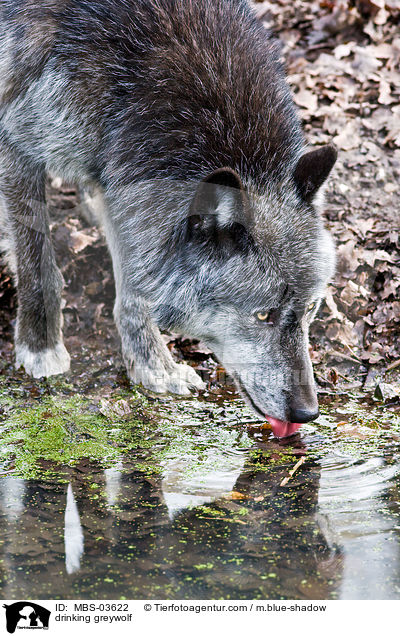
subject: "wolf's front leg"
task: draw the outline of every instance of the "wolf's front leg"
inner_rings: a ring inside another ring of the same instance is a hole
[[[130,377],[134,383],[141,384],[146,388],[157,393],[172,393],[180,395],[190,395],[193,389],[204,389],[205,385],[196,372],[189,366],[183,363],[179,364],[175,363],[168,349],[163,341],[159,330],[152,318],[146,302],[139,298],[117,300],[114,311],[115,320],[121,337],[123,357]]]
[[[70,358],[64,346],[62,338],[61,292],[63,287],[62,276],[56,265],[50,238],[48,218],[45,202],[45,173],[43,167],[35,165],[13,150],[0,137],[0,195],[6,227],[8,250],[17,285],[18,308],[15,341],[16,361],[17,367],[23,366],[27,372],[34,377],[50,376],[68,371],[70,364]]]

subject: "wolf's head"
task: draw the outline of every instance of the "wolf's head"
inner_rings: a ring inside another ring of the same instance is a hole
[[[186,255],[198,267],[194,280],[193,311],[187,310],[183,326],[186,332],[205,341],[235,380],[240,392],[259,415],[268,419],[277,436],[290,435],[302,424],[318,417],[318,404],[309,352],[309,328],[324,295],[326,286],[334,271],[335,259],[333,241],[325,228],[319,209],[321,202],[321,188],[336,161],[336,150],[331,146],[326,146],[302,155],[295,166],[282,181],[271,175],[262,188],[253,186],[251,178],[243,182],[237,172],[229,168],[223,168],[212,173],[201,183],[193,202],[186,230]]]

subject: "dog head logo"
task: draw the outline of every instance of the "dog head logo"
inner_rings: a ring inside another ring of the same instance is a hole
[[[20,602],[17,602],[10,605],[3,605],[6,610],[6,624],[8,633],[13,634],[17,628],[30,629],[48,629],[49,619],[51,612],[45,608],[39,605],[29,601],[24,601]]]

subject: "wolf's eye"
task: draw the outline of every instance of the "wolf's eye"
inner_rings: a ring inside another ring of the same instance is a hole
[[[309,313],[313,311],[315,309],[316,305],[316,303],[314,302],[310,304],[309,305],[307,309]]]
[[[272,324],[273,320],[272,321],[273,315],[273,309],[272,311],[264,312],[257,312],[255,315],[258,321],[267,324]]]

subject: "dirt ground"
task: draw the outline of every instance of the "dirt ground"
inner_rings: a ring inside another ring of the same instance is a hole
[[[289,79],[310,146],[333,141],[339,150],[339,158],[327,190],[326,220],[337,242],[338,254],[337,274],[312,329],[312,354],[318,383],[325,389],[350,390],[363,389],[394,408],[399,408],[400,336],[400,241],[399,237],[400,215],[400,3],[396,0],[330,0],[316,1],[294,0],[254,2],[261,21],[280,38]],[[79,202],[73,186],[52,183],[49,190],[52,230],[58,261],[66,282],[64,311],[66,344],[72,355],[72,370],[75,377],[87,371],[89,365],[97,378],[105,374],[112,381],[126,383],[112,311],[114,292],[111,264],[103,236],[97,228],[88,226],[80,215]],[[15,322],[16,296],[6,265],[0,258],[0,372],[14,375],[12,333]],[[224,374],[208,350],[200,343],[182,339],[173,334],[164,336],[177,358],[189,360],[211,384],[223,380]]]

